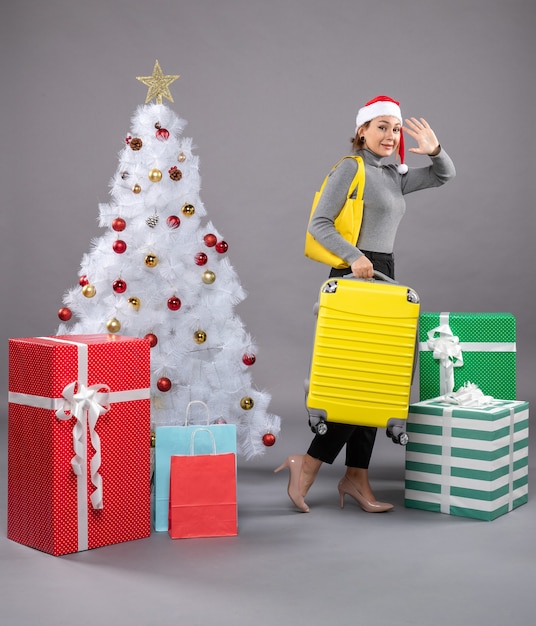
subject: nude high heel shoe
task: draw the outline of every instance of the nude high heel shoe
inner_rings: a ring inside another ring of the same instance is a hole
[[[289,468],[289,477],[288,490],[287,490],[289,497],[293,503],[301,512],[305,513],[309,512],[309,508],[299,490],[299,481],[303,459],[302,455],[291,455],[277,468],[273,472],[277,473],[285,468]]]
[[[393,504],[380,502],[371,502],[364,497],[354,483],[352,483],[345,475],[338,485],[338,489],[340,497],[341,508],[344,508],[344,499],[345,495],[348,495],[355,499],[356,501],[363,510],[370,513],[378,513],[390,511],[394,508]]]

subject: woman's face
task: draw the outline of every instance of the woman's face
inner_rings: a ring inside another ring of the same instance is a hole
[[[381,116],[373,119],[370,123],[367,128],[361,127],[359,135],[365,137],[365,147],[381,157],[387,157],[397,151],[400,139],[401,124],[397,117],[390,116]]]

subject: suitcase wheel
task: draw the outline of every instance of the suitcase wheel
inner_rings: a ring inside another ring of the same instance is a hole
[[[320,435],[323,435],[327,433],[328,427],[325,421],[321,420],[313,424],[309,418],[309,425],[313,433]]]
[[[402,425],[395,422],[395,423],[387,426],[386,431],[387,436],[392,439],[393,443],[402,445],[403,446],[407,445],[409,438]]]
[[[321,435],[323,435],[327,433],[328,427],[326,423],[327,422],[321,421],[316,425],[315,430],[314,428],[316,434]]]

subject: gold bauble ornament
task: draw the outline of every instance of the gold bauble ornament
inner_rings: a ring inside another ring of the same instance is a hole
[[[154,168],[149,171],[148,176],[148,177],[151,182],[157,182],[161,181],[162,177],[162,173],[159,169],[155,168]]]
[[[186,156],[184,152],[181,151],[178,156],[178,160],[181,164],[182,163],[186,160]]]
[[[186,216],[192,216],[195,212],[195,206],[189,203],[185,203],[182,207],[182,213]]]
[[[151,432],[150,435],[150,447],[153,448],[156,446],[156,436],[155,432]]]
[[[196,330],[194,334],[194,340],[197,344],[201,344],[205,342],[207,338],[207,337],[206,333],[202,330]]]
[[[86,298],[90,298],[94,297],[96,293],[96,289],[93,285],[89,284],[85,284],[82,289],[82,293]]]
[[[140,306],[140,299],[136,297],[130,297],[128,300],[129,303],[136,311],[139,310]]]
[[[210,270],[205,270],[202,275],[202,281],[206,284],[211,284],[215,282],[216,276],[214,272]]]
[[[132,189],[133,193],[138,194],[142,191],[141,186],[139,184],[135,184]]]
[[[111,333],[118,333],[121,328],[121,323],[115,318],[111,318],[106,324],[106,326],[107,330]]]
[[[254,400],[250,397],[243,397],[240,401],[240,405],[243,410],[248,410],[252,409],[254,405]]]
[[[158,263],[158,257],[155,255],[151,254],[147,254],[144,261],[146,266],[149,267],[155,267]]]

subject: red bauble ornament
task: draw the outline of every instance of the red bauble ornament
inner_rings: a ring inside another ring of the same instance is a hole
[[[168,130],[164,128],[159,128],[156,132],[156,138],[162,141],[164,141],[168,139],[170,134]]]
[[[255,354],[249,353],[251,354],[244,354],[242,358],[243,363],[248,366],[252,365],[256,362],[256,358]]]
[[[228,246],[227,242],[223,241],[218,242],[215,247],[216,247],[216,251],[221,254],[222,254],[228,251]]]
[[[274,445],[276,441],[276,437],[271,433],[267,433],[263,436],[262,440],[264,445],[268,447],[270,447]]]
[[[79,283],[82,287],[88,284],[89,284],[89,280],[86,275],[82,275],[79,279]]]
[[[178,311],[181,307],[181,301],[178,297],[174,296],[170,298],[169,297],[167,304],[168,308],[173,311]]]
[[[169,391],[171,388],[172,384],[169,378],[165,377],[161,377],[157,382],[157,386],[160,391],[165,392]]]
[[[112,229],[117,232],[120,232],[124,230],[126,226],[126,223],[124,219],[120,217],[116,217],[112,222]]]
[[[127,284],[124,280],[120,279],[118,279],[113,282],[112,286],[113,290],[117,293],[123,293],[125,292],[127,288]]]
[[[170,215],[166,220],[167,226],[171,229],[177,229],[180,225],[180,219],[178,216],[174,215]]]
[[[158,339],[156,335],[152,333],[149,333],[144,336],[144,339],[148,340],[151,348],[155,347],[158,343]]]
[[[119,239],[115,240],[112,246],[114,251],[118,254],[121,254],[125,252],[127,248],[127,243],[122,240]]]
[[[66,307],[58,309],[58,315],[59,319],[65,322],[71,319],[72,315],[72,313],[70,309]]]
[[[202,252],[200,252],[195,255],[195,261],[196,265],[201,266],[205,265],[207,263],[208,259],[207,255]]]
[[[213,247],[216,245],[217,241],[217,237],[213,234],[208,234],[204,236],[204,242],[207,247]]]

